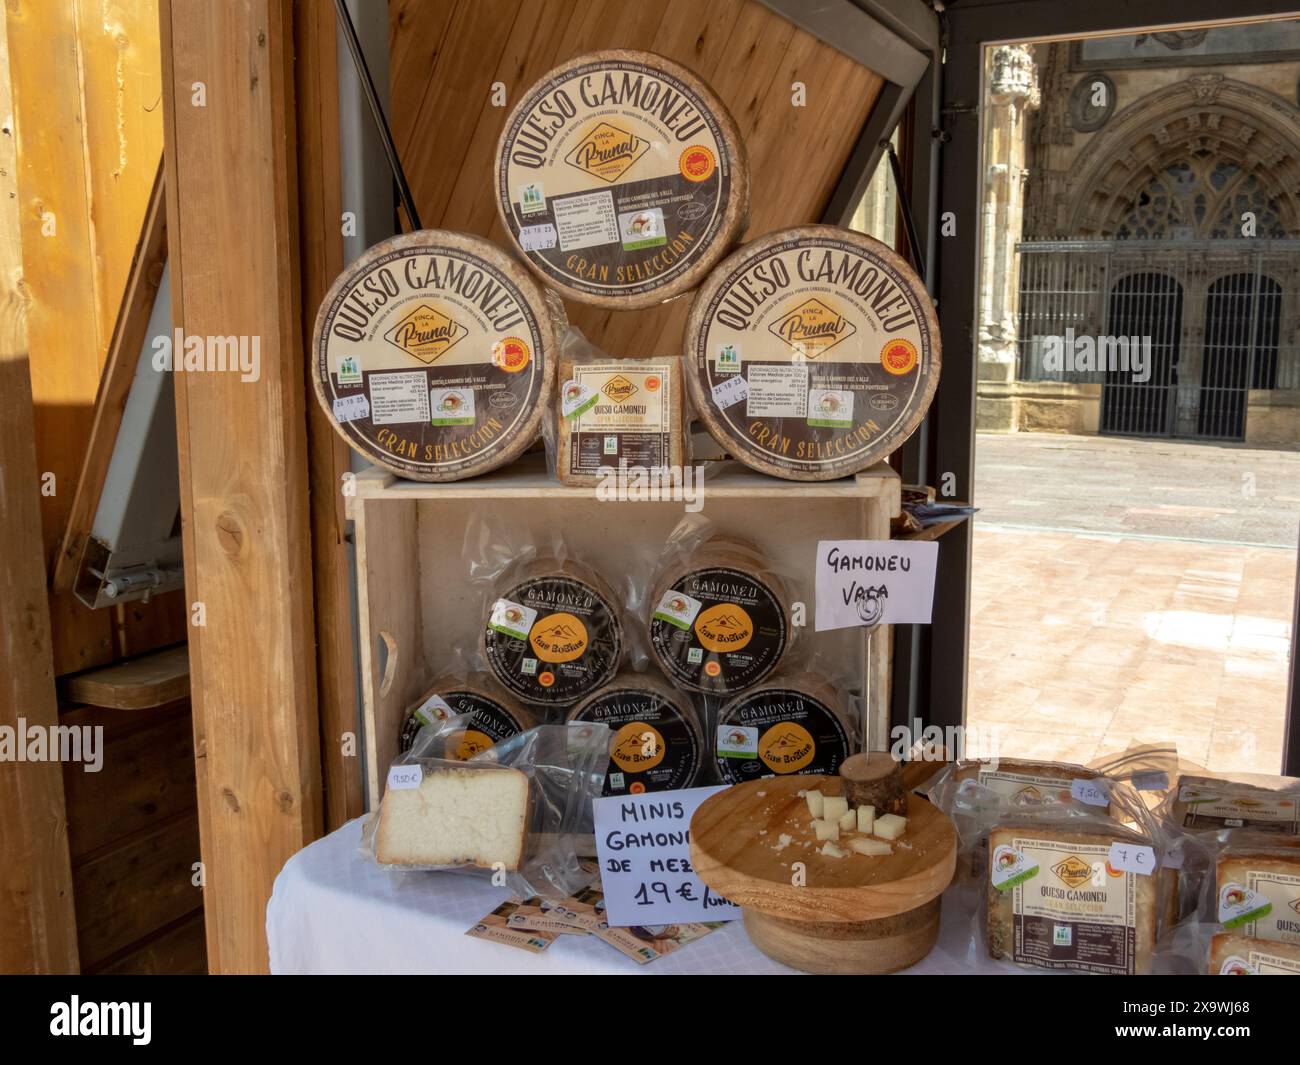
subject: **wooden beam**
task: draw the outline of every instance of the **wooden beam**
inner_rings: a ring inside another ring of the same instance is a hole
[[[49,610],[46,595],[32,396],[26,351],[26,302],[21,288],[22,254],[15,194],[15,149],[12,136],[0,136],[0,427],[0,527],[5,530],[4,550],[0,552],[0,587],[5,589],[6,606],[0,614],[0,726],[6,729],[51,728],[57,721]],[[77,972],[78,959],[62,776],[59,762],[23,762],[0,758],[0,958],[1,973]],[[0,114],[10,114],[10,83],[5,28],[0,22]]]
[[[353,629],[352,582],[342,480],[350,468],[350,450],[316,403],[306,404],[319,702],[326,830],[331,830],[364,812],[359,711]],[[319,304],[343,266],[342,209],[335,10],[332,4],[312,0],[294,0],[295,70],[298,127],[299,223],[301,237],[304,346],[309,345]],[[308,378],[313,373],[308,357],[305,368]]]
[[[178,373],[176,391],[187,596],[205,621],[189,631],[209,964],[214,973],[266,971],[265,909],[275,877],[287,859],[321,832],[321,790],[307,493],[306,416],[298,268],[297,187],[290,0],[254,0],[215,4],[200,0],[165,0],[160,4],[169,258],[175,322],[189,335],[258,338],[261,376],[248,383],[230,372]]]
[[[94,406],[94,418],[58,554],[54,564],[53,587],[57,593],[70,592],[92,527],[111,459],[166,260],[166,220],[161,158],[123,294]]]

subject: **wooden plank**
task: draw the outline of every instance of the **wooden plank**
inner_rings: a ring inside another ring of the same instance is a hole
[[[113,638],[117,657],[128,658],[183,641],[188,638],[188,615],[183,588],[151,596],[148,604],[140,600],[113,606]]]
[[[90,535],[132,383],[166,261],[165,197],[162,182],[162,166],[159,160],[143,224],[138,235],[128,277],[121,300],[95,402],[93,420],[62,541],[54,562],[53,588],[60,593],[71,590],[85,544]]]
[[[130,835],[143,833],[182,813],[197,813],[192,726],[188,699],[168,706],[125,714],[96,707],[73,707],[60,713],[60,725],[102,727],[102,769],[87,773],[81,765],[71,764],[64,766],[64,786],[68,816],[69,849],[74,864]]]
[[[28,297],[27,335],[35,413],[38,471],[54,475],[53,491],[40,497],[46,560],[54,554],[70,509],[102,363],[93,263],[96,250],[91,237],[91,208],[86,177],[81,71],[73,4],[17,0],[6,5],[13,98],[14,133],[17,141],[17,202],[25,256],[22,276]],[[55,674],[91,667],[112,660],[109,613],[90,611],[69,594],[52,595],[50,605]]]
[[[97,707],[122,710],[136,710],[157,707],[187,697],[190,691],[188,646],[182,644],[61,679],[62,697],[69,702]]]
[[[202,606],[206,624],[191,628],[191,668],[210,968],[221,973],[266,971],[265,908],[282,863],[321,832],[321,791],[307,494],[306,423],[296,206],[297,182],[289,0],[249,0],[238,5],[166,0],[161,5],[170,264],[173,281],[173,318],[188,334],[260,337],[261,377],[247,384],[230,374],[179,374],[176,387],[187,595]],[[206,107],[191,104],[195,81],[205,84]]]
[[[352,576],[349,561],[343,477],[350,469],[350,450],[316,403],[307,403],[307,419],[317,674],[326,830],[331,830],[364,812],[360,735],[362,727],[358,702],[352,611]],[[319,304],[343,266],[342,211],[335,12],[332,5],[308,0],[295,0],[294,19],[298,129],[299,214],[302,263],[303,337],[310,338]]]
[[[198,819],[190,812],[169,820],[146,834],[135,836],[73,867],[73,881],[76,898],[78,941],[82,964],[88,969],[164,926],[193,912],[201,906],[203,896],[194,882],[194,865],[199,859]]]
[[[0,727],[52,727],[57,721],[50,625],[44,577],[32,395],[26,351],[26,301],[21,287],[22,255],[15,197],[14,138],[0,135],[0,426],[0,525],[5,531],[5,549],[0,554],[0,587],[5,588],[6,606],[0,614]],[[0,966],[0,973],[76,972],[78,963],[61,771],[57,763],[0,761]],[[0,22],[0,115],[10,114],[10,80],[5,28]]]
[[[203,975],[208,972],[203,917],[200,911],[183,918],[93,969],[94,974],[117,975]]]

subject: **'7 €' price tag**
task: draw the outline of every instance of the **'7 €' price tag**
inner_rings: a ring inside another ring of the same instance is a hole
[[[1117,842],[1111,845],[1108,857],[1108,865],[1117,872],[1130,872],[1149,876],[1155,872],[1156,864],[1153,847]]]

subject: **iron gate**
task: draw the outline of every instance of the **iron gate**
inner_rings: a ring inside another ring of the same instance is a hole
[[[1101,432],[1109,434],[1243,440],[1249,389],[1300,389],[1300,370],[1296,334],[1296,276],[1300,266],[1300,240],[1260,240],[1194,241],[1033,241],[1020,243],[1018,378],[1023,381],[1053,380],[1101,384]],[[1074,366],[1059,364],[1062,345],[1078,355]]]

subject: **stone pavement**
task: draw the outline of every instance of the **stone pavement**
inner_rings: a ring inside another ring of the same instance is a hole
[[[1183,757],[1218,771],[1277,772],[1280,765],[1300,509],[1300,454],[1096,437],[979,436],[977,454],[977,504],[986,508],[975,520],[968,723],[981,728],[999,728],[1002,755],[1087,761],[1137,742],[1175,741]],[[1255,495],[1241,496],[1241,472],[1255,472]],[[1168,489],[1160,507],[1143,502],[1157,483]],[[1017,528],[1031,511],[1044,529]],[[1099,527],[1124,529],[1128,536],[1088,531]],[[1087,469],[1112,473],[1084,480]],[[1231,501],[1226,486],[1235,484],[1238,497]],[[1179,519],[1169,507],[1186,508]]]

